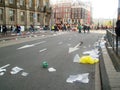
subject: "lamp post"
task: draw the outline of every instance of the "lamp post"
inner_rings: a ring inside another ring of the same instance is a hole
[[[120,0],[118,0],[118,15],[117,19],[120,19]]]

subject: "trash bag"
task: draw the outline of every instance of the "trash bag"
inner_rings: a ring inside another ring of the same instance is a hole
[[[43,62],[42,63],[43,68],[48,68],[48,63],[45,61]]]
[[[74,58],[73,62],[78,62],[79,64],[79,60],[80,58],[78,54],[76,54]]]
[[[100,61],[97,59],[95,59],[90,56],[83,56],[81,57],[79,62],[83,64],[94,64]]]

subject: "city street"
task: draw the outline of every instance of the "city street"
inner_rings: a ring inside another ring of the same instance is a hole
[[[38,37],[34,40],[26,40],[29,39],[34,38],[36,37],[27,38],[23,38],[19,41],[20,40],[16,40],[6,41],[8,45],[0,47],[0,70],[4,70],[0,72],[0,90],[95,90],[95,64],[92,65],[88,64],[80,64],[76,62],[73,62],[74,58],[77,54],[81,57],[84,56],[83,52],[91,50],[95,48],[94,44],[105,35],[105,31],[92,31],[89,33],[83,33],[79,34],[78,32],[74,32],[70,31],[71,32],[58,32],[61,34],[55,34],[53,33],[49,36],[44,36],[44,38]],[[67,80],[70,75],[87,74],[85,73],[89,73],[88,80],[89,78],[89,83],[78,82],[68,83]],[[45,60],[48,64],[48,68],[43,68],[42,64]],[[51,67],[57,70],[53,72],[49,72],[47,69]],[[13,44],[8,44],[10,43],[15,43],[12,45]]]

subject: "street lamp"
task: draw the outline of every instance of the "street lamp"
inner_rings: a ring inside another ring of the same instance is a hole
[[[118,15],[117,19],[119,19],[120,17],[120,0],[118,0]]]

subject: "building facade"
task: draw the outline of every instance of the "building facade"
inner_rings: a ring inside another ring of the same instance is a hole
[[[38,26],[41,25],[49,25],[49,22],[51,14],[51,8],[49,4],[49,0],[0,0],[0,25],[4,25],[4,24],[8,26],[17,25],[23,26],[25,28],[23,29],[28,29],[30,25]]]
[[[58,0],[61,2],[57,2],[54,6],[53,4],[53,11],[55,22],[61,22],[69,24],[77,24],[79,23],[86,24],[84,23],[91,24],[92,20],[92,16],[91,13],[92,15],[91,10],[92,12],[91,8],[91,4],[88,2],[83,2],[79,0],[75,0],[71,1],[73,0],[67,0],[65,3],[64,0]]]
[[[71,3],[67,2],[68,3],[58,2],[60,3],[56,3],[59,5],[55,5],[54,10],[53,9],[54,13],[55,23],[65,23],[63,24],[67,23],[70,23],[69,20],[71,17]]]

